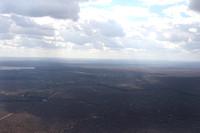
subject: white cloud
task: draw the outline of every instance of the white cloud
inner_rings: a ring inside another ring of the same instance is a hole
[[[189,28],[188,31],[195,33],[197,32],[197,29],[195,28]]]
[[[175,19],[182,18],[184,18],[181,13],[189,14],[187,12],[187,6],[185,5],[180,5],[178,6],[172,6],[168,8],[163,10],[162,13],[164,13],[166,16],[171,17]]]
[[[61,30],[59,34],[66,42],[70,42],[77,45],[82,45],[81,47],[83,48],[84,46],[91,49],[91,48],[102,49],[109,48],[113,49],[117,49],[121,46],[120,45],[116,40],[116,37],[122,37],[124,36],[124,32],[120,25],[113,20],[109,20],[105,22],[103,21],[97,21],[91,20],[86,23],[81,23],[81,22],[77,25],[70,26],[75,28],[71,29],[72,30],[66,29],[62,31]],[[80,46],[79,46],[75,48],[80,48]]]
[[[79,5],[83,6],[96,5],[107,6],[111,4],[112,0],[90,0],[86,3],[82,3]]]
[[[181,2],[186,2],[186,0],[150,0],[152,1],[148,0],[139,0],[142,1],[147,5],[151,6],[152,5],[166,5],[175,4]]]
[[[117,6],[113,7],[115,13],[120,16],[126,16],[141,17],[149,17],[156,16],[158,15],[154,13],[150,13],[148,10],[148,8],[141,7],[137,7],[123,6]]]
[[[89,22],[89,26],[90,26],[93,33],[94,34],[96,34],[98,31],[98,33],[104,35],[102,36],[111,37],[123,37],[125,34],[121,26],[122,25],[119,25],[116,21],[112,20],[109,20],[105,22],[97,21],[93,21],[95,20]]]
[[[115,14],[111,11],[100,9],[92,7],[87,7],[89,8],[85,8],[81,9],[81,11],[79,15],[80,16],[80,20],[82,20],[86,22],[88,21],[86,20],[92,20],[101,21],[105,21],[109,19],[113,19],[115,16]]]

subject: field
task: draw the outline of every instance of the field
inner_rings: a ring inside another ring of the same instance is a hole
[[[33,132],[42,133],[105,133],[180,133],[196,133],[200,132],[200,69],[199,64],[170,63],[171,62],[163,63],[134,63],[114,62],[108,63],[86,62],[79,63],[63,61],[0,61],[0,133],[29,133]]]

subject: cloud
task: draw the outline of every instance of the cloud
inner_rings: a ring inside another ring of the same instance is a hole
[[[0,33],[0,39],[3,40],[8,40],[13,39],[14,36],[11,34],[4,34]]]
[[[91,44],[90,46],[92,45],[92,47],[88,47],[89,48],[103,49],[104,48],[119,49],[120,45],[116,40],[115,38],[125,37],[125,33],[122,28],[117,22],[113,20],[101,21],[90,20],[90,21],[82,23],[72,25],[69,27],[73,27],[73,29],[66,29],[62,31],[60,31],[59,35],[63,38],[65,42],[70,42],[77,45],[81,45],[88,46],[86,45]]]
[[[37,24],[28,17],[24,17],[15,15],[12,15],[11,18],[16,24],[17,25],[25,28],[26,26],[26,28],[31,27],[35,27],[36,25]]]
[[[10,29],[12,22],[9,18],[10,17],[0,16],[0,39],[3,40],[7,40],[8,38],[8,40],[13,38],[14,36],[10,33]]]
[[[174,18],[174,19],[183,18],[182,14],[183,12],[186,16],[188,14],[187,11],[187,6],[185,5],[180,5],[176,6],[172,6],[168,8],[163,10],[162,13],[166,14],[164,15],[166,16]]]
[[[119,5],[111,0],[32,0],[0,0],[0,47],[6,51],[13,50],[16,54],[17,49],[22,51],[35,50],[32,55],[37,54],[38,50],[45,50],[47,55],[50,53],[47,51],[57,51],[56,53],[61,52],[64,58],[66,53],[72,57],[88,57],[96,53],[95,57],[118,58],[122,58],[122,56],[129,58],[137,56],[141,58],[159,58],[163,58],[169,54],[172,57],[177,54],[182,55],[186,53],[191,54],[194,52],[196,56],[199,55],[200,47],[200,31],[199,14],[189,10],[185,0],[153,0],[150,2],[147,0],[138,0],[144,2],[142,6],[132,3]],[[197,6],[199,2],[194,0],[190,0],[189,4],[189,8],[195,11],[199,12]],[[147,5],[156,5],[155,11],[151,9],[155,6],[149,8]],[[79,3],[84,1],[84,5]]]
[[[150,13],[148,9],[149,8],[139,7],[123,6],[116,6],[112,8],[114,9],[114,10],[117,15],[124,16],[140,17],[148,17],[156,16],[158,15],[154,13]]]
[[[38,37],[47,36],[51,37],[49,36],[54,36],[55,34],[55,32],[53,28],[49,26],[44,25],[40,25],[36,23],[31,19],[28,17],[12,15],[11,18],[16,25],[16,27],[14,24],[11,30],[14,33],[19,35],[20,34],[31,37]]]
[[[78,14],[80,10],[79,3],[80,1],[82,2],[84,1],[79,0],[4,0],[6,1],[2,0],[0,2],[0,13],[7,14],[14,14],[33,17],[38,17],[49,16],[53,18],[60,19],[68,19],[77,20],[78,18]]]
[[[197,29],[195,28],[190,28],[187,30],[193,33],[196,33],[197,31]]]
[[[102,36],[111,37],[123,37],[125,34],[120,24],[119,25],[116,21],[112,20],[108,20],[105,22],[97,21],[93,20],[89,22],[89,25],[93,33],[93,34],[98,33],[104,35]]]
[[[200,13],[200,1],[198,0],[190,0],[189,7],[190,9],[199,13]]]
[[[44,40],[39,39],[35,38],[33,38],[23,37],[23,38],[17,41],[16,43],[19,44],[18,47],[33,48],[37,48],[48,49],[57,48],[53,42],[47,42]]]
[[[11,24],[11,20],[10,22],[9,17],[1,16],[0,17],[0,33],[5,33],[9,32],[9,31]]]
[[[187,42],[189,39],[191,35],[190,33],[180,31],[174,30],[170,30],[172,31],[158,32],[157,33],[157,39],[162,41],[175,42]]]
[[[2,44],[2,45],[6,46],[19,47],[33,48],[34,47],[48,48],[52,48],[53,45],[50,45],[53,43],[49,43],[50,40],[45,37],[54,38],[55,34],[55,30],[53,27],[46,25],[40,25],[35,22],[29,17],[15,15],[11,15],[9,16],[0,16],[0,40]]]
[[[157,41],[161,44],[166,48],[172,49],[176,49],[179,51],[187,51],[188,53],[192,53],[193,51],[199,49],[200,51],[200,44],[199,46],[200,40],[200,30],[197,29],[200,29],[199,23],[194,23],[192,24],[177,24],[172,26],[171,29],[164,29],[161,31],[154,31],[156,34],[156,41]]]
[[[107,6],[111,4],[112,0],[89,0],[89,2],[81,4],[81,6],[83,6],[96,5]]]
[[[147,5],[151,6],[152,5],[167,5],[174,4],[182,2],[185,2],[185,0],[150,0],[152,1],[146,0],[139,0],[142,1]]]
[[[60,35],[64,40],[65,42],[69,42],[79,45],[84,45],[86,43],[90,43],[91,41],[88,36],[86,36],[82,33],[84,32],[78,31],[74,31],[66,30],[64,31],[60,31]]]

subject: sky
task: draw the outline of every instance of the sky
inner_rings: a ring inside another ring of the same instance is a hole
[[[149,60],[171,60],[194,61],[200,61],[200,0],[114,0],[0,0],[0,57],[37,57],[60,58],[76,58],[99,59],[126,59]]]

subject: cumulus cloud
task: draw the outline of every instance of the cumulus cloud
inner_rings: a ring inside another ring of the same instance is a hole
[[[4,34],[0,33],[0,39],[3,40],[8,40],[13,39],[14,36],[11,34]]]
[[[113,37],[121,37],[125,35],[125,34],[122,28],[116,21],[112,20],[108,20],[105,22],[97,21],[93,20],[89,22],[89,25],[91,29],[93,32],[94,33],[99,32],[97,33],[104,35],[102,36]]]
[[[149,8],[139,7],[123,6],[117,6],[113,7],[113,8],[117,15],[124,16],[140,17],[145,17],[156,16],[158,15],[154,13],[150,13],[148,9]]]
[[[106,6],[111,4],[112,0],[89,0],[89,2],[81,4],[83,6],[96,5]]]
[[[119,43],[117,42],[115,38],[124,37],[125,35],[125,33],[122,28],[117,22],[113,20],[101,21],[90,20],[89,22],[85,23],[81,23],[78,25],[72,25],[69,27],[73,27],[73,30],[65,29],[67,30],[60,31],[60,35],[64,40],[66,42],[70,42],[79,45],[83,45],[92,44],[92,47],[89,48],[103,49],[105,47],[113,49],[118,49],[121,47]]]
[[[13,15],[12,14],[11,18],[16,24],[17,25],[23,27],[35,27],[36,25],[37,24],[33,22],[35,21],[32,21],[29,17],[25,17]]]
[[[190,0],[189,7],[190,9],[200,13],[200,1],[198,0]]]
[[[46,25],[40,25],[35,22],[29,17],[15,15],[12,15],[8,16],[0,16],[0,36],[1,44],[7,46],[11,46],[16,47],[14,46],[30,48],[36,47],[47,48],[52,48],[53,45],[47,41],[49,41],[50,40],[44,38],[46,37],[50,37],[54,38],[55,34],[55,30],[53,27]]]
[[[84,45],[86,43],[90,43],[91,41],[88,36],[86,36],[82,33],[84,32],[78,31],[72,31],[67,30],[63,31],[60,31],[60,33],[61,37],[65,40],[63,41],[69,42],[80,45]]]
[[[38,48],[49,49],[56,48],[55,44],[52,42],[47,42],[44,40],[39,39],[35,38],[22,37],[24,38],[22,39],[20,39],[15,43],[19,44],[18,47],[33,48]]]
[[[200,31],[198,30],[200,27],[199,25],[200,23],[194,23],[192,24],[180,24],[174,25],[170,28],[172,29],[164,29],[161,31],[155,31],[156,35],[156,40],[166,48],[181,50],[188,51],[186,52],[191,52],[195,50],[200,49],[200,44],[199,46],[200,40]]]
[[[33,17],[38,17],[49,16],[53,18],[62,19],[68,19],[77,20],[78,18],[78,14],[80,10],[79,6],[79,2],[82,0],[1,0],[0,3],[0,13],[11,14],[15,14]]]
[[[59,33],[64,40],[64,42],[69,42],[74,44],[77,45],[87,46],[87,48],[91,49],[95,48],[96,49],[102,49],[106,47],[112,49],[119,49],[121,47],[119,43],[113,38],[112,38],[99,34],[87,35],[83,33],[85,32],[77,31],[63,31]],[[88,47],[88,44],[90,44],[90,47]],[[77,46],[76,48],[78,48]]]
[[[184,0],[150,0],[152,1],[146,0],[139,0],[145,2],[146,5],[168,5],[177,3],[186,1]]]
[[[0,33],[7,33],[8,32],[11,25],[11,22],[8,17],[2,16],[0,16]]]
[[[188,41],[191,35],[190,33],[178,31],[176,30],[172,30],[174,31],[159,32],[157,32],[157,39],[162,41],[177,42],[184,42]]]
[[[36,23],[31,19],[29,17],[25,17],[13,15],[12,14],[11,18],[14,22],[17,25],[12,27],[11,31],[16,34],[21,34],[26,35],[30,37],[35,37],[50,36],[54,36],[55,34],[55,32],[53,28],[49,26],[44,25],[40,25]]]
[[[12,37],[14,36],[10,33],[10,29],[12,22],[9,18],[10,17],[0,16],[0,39],[5,40],[14,38]]]

